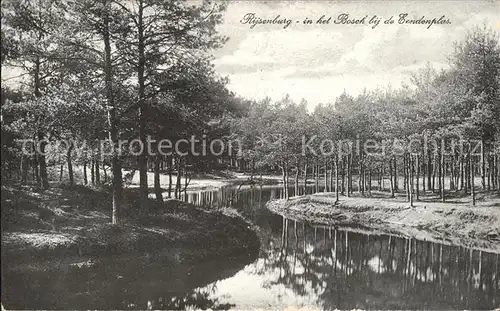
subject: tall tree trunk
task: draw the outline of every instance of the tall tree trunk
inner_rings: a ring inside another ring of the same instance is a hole
[[[46,157],[45,155],[47,143],[45,140],[45,135],[41,132],[38,133],[38,138],[40,142],[40,153],[38,157],[39,171],[42,187],[44,189],[48,189],[49,187],[48,177],[47,170]]]
[[[340,201],[339,200],[339,160],[337,155],[335,158],[335,186],[336,198],[336,202]]]
[[[393,174],[394,176],[393,167],[393,158],[392,156],[389,160],[389,166],[390,180],[390,184],[391,198],[394,198],[395,196],[394,179],[395,181]]]
[[[184,170],[184,201],[187,202],[188,202],[187,188],[189,184],[190,180],[189,178],[188,180],[188,172],[186,164],[184,162],[183,172]],[[251,204],[252,206],[254,205],[252,204]],[[252,193],[253,195],[253,192]]]
[[[324,162],[324,188],[323,192],[328,192],[328,170],[327,159],[325,159]]]
[[[454,191],[454,184],[453,159],[453,155],[450,155],[450,157],[448,163],[445,164],[445,173],[447,172],[447,168],[449,171],[449,187],[450,193],[453,189]],[[445,175],[446,177],[446,174]]]
[[[440,194],[441,194],[443,186],[442,182],[443,170],[441,158],[442,158],[442,152],[441,150],[439,154],[438,165],[438,189]]]
[[[312,165],[312,177],[313,181],[312,181],[314,184],[312,191],[312,193],[315,193],[316,191],[316,165],[314,162]]]
[[[83,173],[84,181],[84,185],[87,185],[88,184],[87,167],[87,163],[85,159],[83,162]]]
[[[300,163],[298,159],[296,162],[296,168],[294,184],[294,196],[299,196],[299,179],[300,167]]]
[[[395,192],[399,190],[398,179],[397,161],[396,156],[393,156],[394,170],[394,190]]]
[[[496,158],[495,154],[492,154],[491,156],[491,160],[490,165],[491,165],[490,169],[491,173],[491,190],[495,190],[496,188]]]
[[[174,157],[170,156],[168,158],[168,170],[169,180],[168,193],[168,197],[171,198],[172,188],[172,180],[173,162],[173,158]]]
[[[436,190],[435,185],[436,187],[436,175],[440,172],[440,168],[438,166],[437,156],[438,155],[434,154],[433,161],[433,172],[432,189],[434,193]]]
[[[282,188],[283,194],[283,198],[286,198],[286,186],[287,188],[286,180],[286,170],[285,161],[283,161],[282,164],[282,178],[283,184]]]
[[[35,137],[34,143],[32,146],[33,155],[32,156],[31,163],[32,169],[33,181],[36,181],[36,183],[39,187],[41,184],[40,176],[39,174],[38,157],[38,153],[37,153],[35,145],[36,141],[36,135]]]
[[[345,176],[346,170],[346,157],[344,156],[342,156],[342,177],[341,194],[344,195],[345,195],[346,185],[346,180]]]
[[[475,190],[474,175],[475,177],[474,170],[474,162],[472,156],[470,142],[469,144],[469,153],[470,171],[470,176],[471,188],[470,186],[471,191],[472,201],[473,205],[476,205],[476,195]]]
[[[95,162],[95,182],[98,186],[100,183],[100,172],[99,163],[100,163],[98,159],[96,159]]]
[[[69,185],[72,186],[74,185],[74,178],[72,160],[72,152],[74,145],[71,141],[67,152],[67,161],[68,169]]]
[[[416,200],[419,201],[419,187],[420,171],[420,167],[419,154],[415,155],[416,163],[415,162],[416,168],[416,193],[415,191],[416,196]]]
[[[499,195],[500,193],[500,155],[496,155],[496,162],[495,160],[496,166],[495,164],[496,170],[496,188]]]
[[[405,154],[403,158],[403,186],[406,190],[406,191],[408,195],[408,166],[408,160],[406,154]]]
[[[306,158],[304,165],[304,194],[307,194],[307,173],[308,167],[307,160]]]
[[[498,155],[494,155],[494,171],[493,175],[494,175],[495,186],[494,186],[496,190],[500,193],[500,171],[499,164],[500,156]]]
[[[422,150],[421,160],[422,159],[421,163],[422,175],[422,191],[425,196],[426,188],[426,167],[425,158],[425,154]]]
[[[427,187],[428,191],[434,191],[432,184],[432,178],[433,170],[431,156],[431,150],[429,149],[427,149]]]
[[[468,152],[466,156],[464,156],[464,178],[464,194],[468,194],[470,187],[470,162],[469,164],[470,158],[469,154]]]
[[[494,155],[494,165],[495,171],[494,169],[495,183],[495,187],[500,194],[500,165],[499,160],[500,162],[500,156],[498,155]]]
[[[411,155],[409,154],[405,154],[403,160],[404,170],[403,168],[404,174],[404,180],[405,180],[404,184],[406,192],[407,197],[407,201],[410,202],[412,200],[412,196],[411,192],[410,184],[409,180],[411,167],[410,166],[410,159]]]
[[[491,190],[492,176],[492,158],[493,157],[489,156],[487,158],[488,165],[487,174],[487,190],[489,191]]]
[[[441,166],[440,164],[441,170],[441,183],[440,181],[441,187],[441,198],[442,202],[445,202],[445,175],[446,177],[445,155],[444,144],[443,147],[441,151]]]
[[[457,158],[455,151],[453,154],[450,158],[450,172],[451,176],[450,177],[453,182],[453,185],[450,184],[450,191],[452,190],[456,191],[457,187]]]
[[[143,16],[144,4],[144,0],[139,0],[137,11],[138,41],[137,40],[138,58],[137,68],[138,80],[138,96],[139,118],[139,138],[144,148],[138,157],[138,161],[140,177],[140,196],[141,206],[145,206],[148,196],[147,165],[147,157],[145,147],[147,143],[146,138],[146,116],[145,87],[146,83],[145,72],[145,49],[144,26]]]
[[[285,194],[287,201],[289,197],[289,171],[288,160],[286,160],[285,165]]]
[[[91,159],[90,167],[91,169],[91,181],[92,185],[95,185],[95,171],[94,173],[95,164],[94,159]]]
[[[316,192],[320,193],[320,187],[319,189],[320,185],[321,167],[320,162],[321,161],[317,160],[316,165],[317,165],[316,176],[316,183],[317,187],[316,185],[317,190]]]
[[[59,181],[61,184],[63,180],[64,164],[62,160],[61,160],[60,168]]]
[[[460,173],[459,179],[460,177],[459,189],[460,191],[464,189],[464,155],[461,153],[460,152],[459,159],[459,167]]]
[[[364,195],[363,184],[363,171],[362,156],[360,156],[360,158],[358,162],[358,191],[359,193]]]
[[[319,191],[319,168],[320,168],[318,159],[315,159],[315,189],[315,193],[318,193]]]
[[[180,198],[181,182],[182,177],[181,164],[181,158],[179,157],[177,157],[176,162],[177,171],[177,175],[175,191],[175,198],[178,199]]]
[[[492,166],[491,171],[492,177],[492,190],[493,190],[497,189],[497,185],[496,172],[497,169],[496,156],[494,153],[492,156]]]
[[[352,165],[352,156],[350,152],[347,156],[347,190],[346,188],[347,193],[347,197],[351,197],[350,196],[352,189],[352,183],[351,185],[352,179],[351,169]]]
[[[333,192],[334,186],[334,170],[335,162],[337,158],[336,156],[334,161],[333,159],[329,162],[331,163],[330,172],[330,179],[329,184],[330,192]]]
[[[413,176],[413,169],[414,171],[413,165],[413,161],[411,153],[410,155],[409,153],[407,161],[408,165],[408,181],[407,179],[408,184],[409,194],[409,198],[410,206],[412,207],[414,206],[413,203],[414,198],[413,195],[414,186],[413,181],[414,183]]]
[[[40,150],[36,150],[35,158],[36,156],[39,167],[39,171],[38,172],[41,180],[41,184],[43,189],[48,189],[49,187],[45,151],[47,143],[46,143],[44,134],[40,129],[37,134],[37,138],[40,144],[39,143]],[[34,63],[35,67],[33,72],[34,76],[34,95],[38,98],[42,96],[41,89],[40,91],[41,86],[40,69],[41,61],[40,56],[36,55]],[[39,30],[39,40],[42,40],[43,36],[43,32]]]
[[[481,139],[481,156],[480,160],[481,170],[481,182],[482,190],[485,190],[486,188],[485,179],[486,173],[485,152],[485,145],[484,134]]]
[[[163,202],[162,192],[161,188],[160,179],[160,167],[162,159],[161,159],[160,155],[156,155],[155,157],[154,168],[154,190],[156,198],[158,202]]]

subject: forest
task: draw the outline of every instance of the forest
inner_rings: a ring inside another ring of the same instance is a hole
[[[500,33],[485,23],[464,31],[461,39],[448,47],[448,65],[436,69],[428,59],[417,59],[408,80],[396,86],[367,88],[353,95],[345,90],[329,102],[312,102],[284,94],[276,98],[246,98],[232,91],[231,77],[219,74],[215,55],[232,39],[221,34],[233,2],[203,0],[4,0],[1,4],[1,139],[2,309],[178,309],[193,308],[283,309],[290,305],[317,306],[321,309],[386,309],[424,308],[491,309],[498,305],[500,233]],[[421,25],[406,24],[393,27],[416,27]],[[274,26],[268,23],[250,31]]]
[[[427,193],[437,193],[442,203],[456,194],[470,195],[473,205],[478,191],[500,194],[500,49],[498,32],[482,25],[470,30],[463,39],[450,48],[449,67],[438,71],[429,64],[412,74],[411,83],[396,87],[368,90],[354,96],[344,92],[332,103],[318,103],[311,112],[305,99],[295,103],[288,95],[277,101],[267,98],[257,100],[245,99],[227,89],[228,79],[215,72],[211,54],[229,39],[218,34],[217,27],[223,20],[224,4],[204,1],[198,6],[185,1],[121,0],[62,0],[38,1],[11,0],[2,2],[2,70],[17,70],[17,76],[2,81],[2,184],[33,184],[42,191],[58,185],[67,173],[69,187],[79,184],[107,187],[112,190],[112,224],[122,222],[124,191],[135,173],[139,172],[138,210],[146,208],[150,191],[160,203],[165,196],[178,198],[194,176],[201,173],[226,170],[246,172],[253,183],[264,175],[281,174],[285,198],[290,197],[289,188],[294,185],[297,196],[300,184],[314,183],[318,192],[320,182],[325,191],[348,197],[356,193],[369,197],[374,190],[386,192],[392,198],[399,192],[405,193],[410,206]],[[148,138],[176,142],[193,136],[239,143],[237,152],[219,155],[207,154],[201,155],[186,144],[184,152],[165,155],[123,152],[121,144],[136,139],[145,145]],[[111,153],[102,151],[103,140],[110,142]],[[169,184],[160,184],[160,175],[169,175]],[[153,173],[153,182],[148,182],[148,171]]]

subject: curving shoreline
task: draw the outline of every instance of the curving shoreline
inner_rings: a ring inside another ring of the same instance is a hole
[[[115,226],[110,224],[110,193],[105,190],[96,190],[83,187],[77,187],[69,189],[55,188],[49,192],[40,194],[28,188],[2,187],[2,259],[11,263],[5,267],[15,267],[24,262],[50,263],[54,259],[58,260],[58,267],[65,264],[69,265],[91,258],[103,258],[123,255],[151,253],[165,253],[164,258],[172,264],[201,261],[226,256],[250,255],[259,251],[259,240],[256,234],[244,220],[236,215],[221,211],[209,211],[197,208],[191,204],[175,200],[168,200],[161,204],[151,200],[150,205],[144,210],[134,210],[132,199],[128,200],[130,206],[122,224]],[[135,197],[134,193],[126,192],[125,197]]]
[[[494,199],[483,206],[477,207],[472,207],[465,204],[458,204],[431,202],[419,202],[413,207],[408,207],[408,203],[397,199],[390,199],[351,197],[352,198],[342,197],[340,201],[335,204],[335,194],[329,193],[321,193],[290,198],[288,201],[283,199],[270,201],[265,206],[270,210],[285,217],[296,220],[331,226],[359,226],[379,232],[404,236],[441,243],[459,245],[482,250],[500,253],[500,200]]]
[[[160,297],[167,292],[186,293],[217,280],[221,275],[231,276],[257,257],[260,247],[260,241],[253,227],[241,217],[230,211],[213,211],[197,208],[191,204],[176,200],[167,200],[162,204],[151,199],[143,210],[137,209],[133,190],[127,189],[124,194],[128,211],[120,225],[110,225],[110,192],[106,189],[93,189],[85,187],[55,188],[44,192],[28,187],[4,187],[2,189],[2,298],[4,306],[9,309],[48,309],[56,307],[60,309],[72,309],[76,306],[83,306],[87,309],[108,309],[109,297],[119,295],[120,299],[138,306],[143,302],[140,297],[154,294]],[[75,289],[73,284],[82,278],[90,289]],[[29,299],[24,299],[24,295],[31,292],[45,294]],[[127,292],[131,292],[140,287],[144,292],[130,296]],[[125,292],[116,293],[113,288],[124,288]],[[120,309],[128,307],[125,303]]]

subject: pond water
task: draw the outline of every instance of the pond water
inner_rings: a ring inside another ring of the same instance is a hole
[[[491,309],[500,306],[499,254],[401,237],[374,233],[360,228],[328,227],[289,220],[268,211],[264,206],[267,201],[282,196],[280,186],[246,186],[239,188],[231,186],[217,191],[189,192],[184,199],[195,204],[217,208],[230,206],[259,228],[261,248],[258,258],[230,258],[174,271],[163,266],[159,258],[141,259],[142,265],[137,265],[137,261],[125,258],[82,274],[74,271],[51,272],[43,275],[19,274],[16,278],[16,285],[9,288],[28,288],[12,305],[24,308],[101,309],[255,309],[282,309],[288,307],[311,307],[326,310],[339,309]]]
[[[281,309],[289,306],[300,307],[306,306],[323,309],[490,309],[500,306],[500,267],[499,254],[401,237],[371,233],[361,229],[327,227],[288,220],[267,210],[264,205],[270,199],[282,197],[282,190],[275,186],[242,187],[235,197],[235,187],[229,187],[221,191],[188,194],[187,200],[197,204],[213,202],[213,206],[230,205],[259,227],[261,239],[261,251],[258,259],[247,265],[233,276],[196,289],[192,293],[209,292],[208,298],[215,299],[223,306],[229,306],[239,309],[253,309],[257,307],[273,309]],[[312,185],[307,191],[312,193]],[[288,191],[293,195],[293,188]]]

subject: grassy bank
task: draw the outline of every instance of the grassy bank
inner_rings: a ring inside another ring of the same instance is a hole
[[[162,253],[167,261],[172,264],[200,261],[218,257],[255,253],[259,246],[258,238],[241,218],[218,212],[212,212],[198,209],[186,203],[174,200],[169,200],[162,204],[151,201],[149,206],[141,210],[137,210],[135,201],[138,196],[134,189],[125,189],[124,198],[126,212],[122,224],[118,226],[111,225],[111,196],[108,190],[78,186],[70,188],[56,187],[42,192],[28,186],[7,187],[2,186],[2,256],[3,266],[11,268],[24,262],[45,261],[49,265],[57,260],[69,263],[81,262],[83,258],[97,257],[101,258],[134,253]]]
[[[295,197],[285,200],[277,200],[268,202],[267,207],[277,213],[293,219],[328,225],[350,225],[361,226],[385,232],[428,240],[467,246],[496,252],[500,252],[500,199],[497,194],[479,193],[477,205],[472,207],[469,197],[459,196],[449,198],[447,203],[438,202],[438,198],[434,195],[424,196],[419,202],[415,202],[414,207],[409,207],[409,203],[405,202],[406,196],[400,195],[393,199],[388,198],[387,194],[374,192],[370,198],[364,197],[340,197],[340,202],[335,202],[335,193],[324,193]]]

